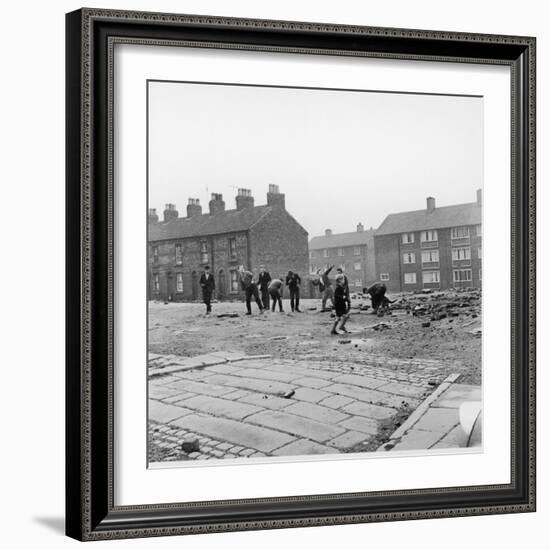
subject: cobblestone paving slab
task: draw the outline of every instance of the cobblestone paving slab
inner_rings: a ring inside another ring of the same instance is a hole
[[[178,405],[182,406],[195,411],[233,419],[240,420],[250,415],[263,410],[258,407],[234,401],[208,396],[198,395],[179,402]]]
[[[382,425],[390,421],[405,404],[415,407],[434,390],[434,379],[440,381],[431,369],[440,367],[437,363],[424,365],[428,369],[420,369],[417,361],[388,361],[382,366],[378,360],[371,365],[339,363],[335,364],[307,359],[263,359],[257,356],[250,359],[228,360],[226,356],[214,352],[209,355],[219,360],[215,365],[201,359],[202,365],[151,377],[149,383],[149,458],[150,462],[225,459],[271,456],[291,456],[351,452],[357,446],[366,446],[378,436]],[[439,431],[436,439],[428,417],[425,430],[422,423],[416,429],[425,444],[428,439],[430,445],[457,445],[458,437]],[[155,354],[154,361],[158,364],[176,365],[179,357]],[[196,441],[196,449],[186,453],[182,448],[182,443]],[[453,403],[442,401],[441,410],[449,410]]]
[[[158,422],[169,423],[189,413],[188,409],[167,404],[151,399],[149,401],[149,409],[148,411],[149,419]]]
[[[258,413],[248,418],[248,422],[261,425],[297,436],[313,440],[321,443],[331,439],[344,432],[343,428],[287,413],[282,411],[274,411],[270,410]]]
[[[170,423],[181,428],[194,432],[207,435],[223,442],[228,442],[264,452],[269,452],[296,439],[286,433],[265,427],[207,415],[199,414],[191,414]]]
[[[322,423],[326,423],[335,424],[350,417],[349,415],[330,408],[325,407],[312,403],[296,402],[285,408],[284,412],[288,414],[294,414],[299,416],[303,416]]]
[[[375,436],[378,432],[379,427],[379,423],[375,420],[371,419],[361,416],[354,416],[340,423],[340,426],[346,429],[354,431],[358,431],[368,435]]]

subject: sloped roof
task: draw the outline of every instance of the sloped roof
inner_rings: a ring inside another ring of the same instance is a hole
[[[388,215],[380,226],[375,232],[375,236],[416,231],[460,226],[481,224],[482,217],[481,206],[476,202],[440,207],[438,207],[431,211],[426,209],[392,214]]]
[[[263,205],[235,210],[228,210],[215,214],[206,213],[198,216],[178,218],[167,222],[149,224],[149,242],[221,234],[247,230],[273,209],[271,206]]]
[[[310,250],[324,249],[338,247],[355,246],[368,244],[368,242],[373,238],[374,230],[367,230],[361,232],[357,231],[351,232],[334,234],[329,236],[324,235],[322,236],[316,236],[311,239],[309,245]]]

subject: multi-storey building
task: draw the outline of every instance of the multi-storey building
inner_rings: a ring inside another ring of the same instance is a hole
[[[270,185],[266,205],[255,206],[250,190],[239,188],[235,208],[227,211],[221,194],[213,193],[209,205],[209,213],[203,214],[199,199],[189,199],[186,217],[180,217],[174,204],[167,204],[162,223],[159,219],[155,209],[149,209],[148,238],[148,264],[149,298],[166,300],[183,301],[200,299],[199,279],[205,265],[209,265],[216,282],[215,296],[219,299],[242,298],[237,268],[242,264],[248,269],[256,269],[263,264],[273,277],[285,275],[290,270],[306,276],[308,269],[308,233],[285,209],[285,195],[280,193],[277,185]]]
[[[329,229],[325,229],[325,235],[313,237],[309,243],[310,267],[310,273],[315,274],[318,269],[325,269],[331,265],[342,268],[348,278],[350,290],[358,292],[376,280],[373,229],[365,230],[363,224],[359,222],[356,231],[335,234]],[[335,277],[335,269],[330,276]]]
[[[426,209],[388,215],[374,235],[375,247],[375,260],[378,280],[385,283],[390,291],[410,291],[422,289],[441,289],[474,287],[481,288],[482,274],[482,203],[481,190],[477,190],[477,202],[440,207],[436,207],[434,197],[428,197]]]

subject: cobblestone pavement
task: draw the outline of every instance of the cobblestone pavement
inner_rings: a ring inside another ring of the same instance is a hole
[[[262,356],[248,358],[233,353],[225,357],[219,352],[207,356],[188,358],[150,354],[149,409],[149,461],[156,462],[188,460],[345,453],[367,448],[380,437],[380,430],[402,414],[403,409],[413,411],[444,379],[448,365],[442,365],[439,361],[421,360],[378,359],[371,365],[338,363],[334,364],[323,361],[266,358]]]

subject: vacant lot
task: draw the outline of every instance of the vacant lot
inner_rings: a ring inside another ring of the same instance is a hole
[[[346,325],[351,334],[330,336],[333,319],[329,312],[320,312],[320,300],[303,300],[301,304],[302,313],[271,313],[259,314],[254,304],[252,316],[245,316],[245,303],[237,302],[214,303],[212,315],[204,315],[204,305],[199,303],[149,303],[149,350],[154,353],[167,354],[189,357],[220,350],[242,352],[248,355],[269,354],[275,359],[296,359],[327,363],[334,366],[367,365],[371,367],[378,363],[390,369],[395,359],[395,368],[410,374],[419,369],[419,359],[437,363],[439,367],[433,374],[440,378],[452,373],[460,373],[462,383],[481,384],[481,297],[479,291],[466,292],[440,292],[429,294],[398,294],[389,297],[397,301],[392,304],[391,313],[379,318],[366,308],[370,301],[358,298],[352,300],[351,318]],[[288,300],[283,305],[289,310]]]

